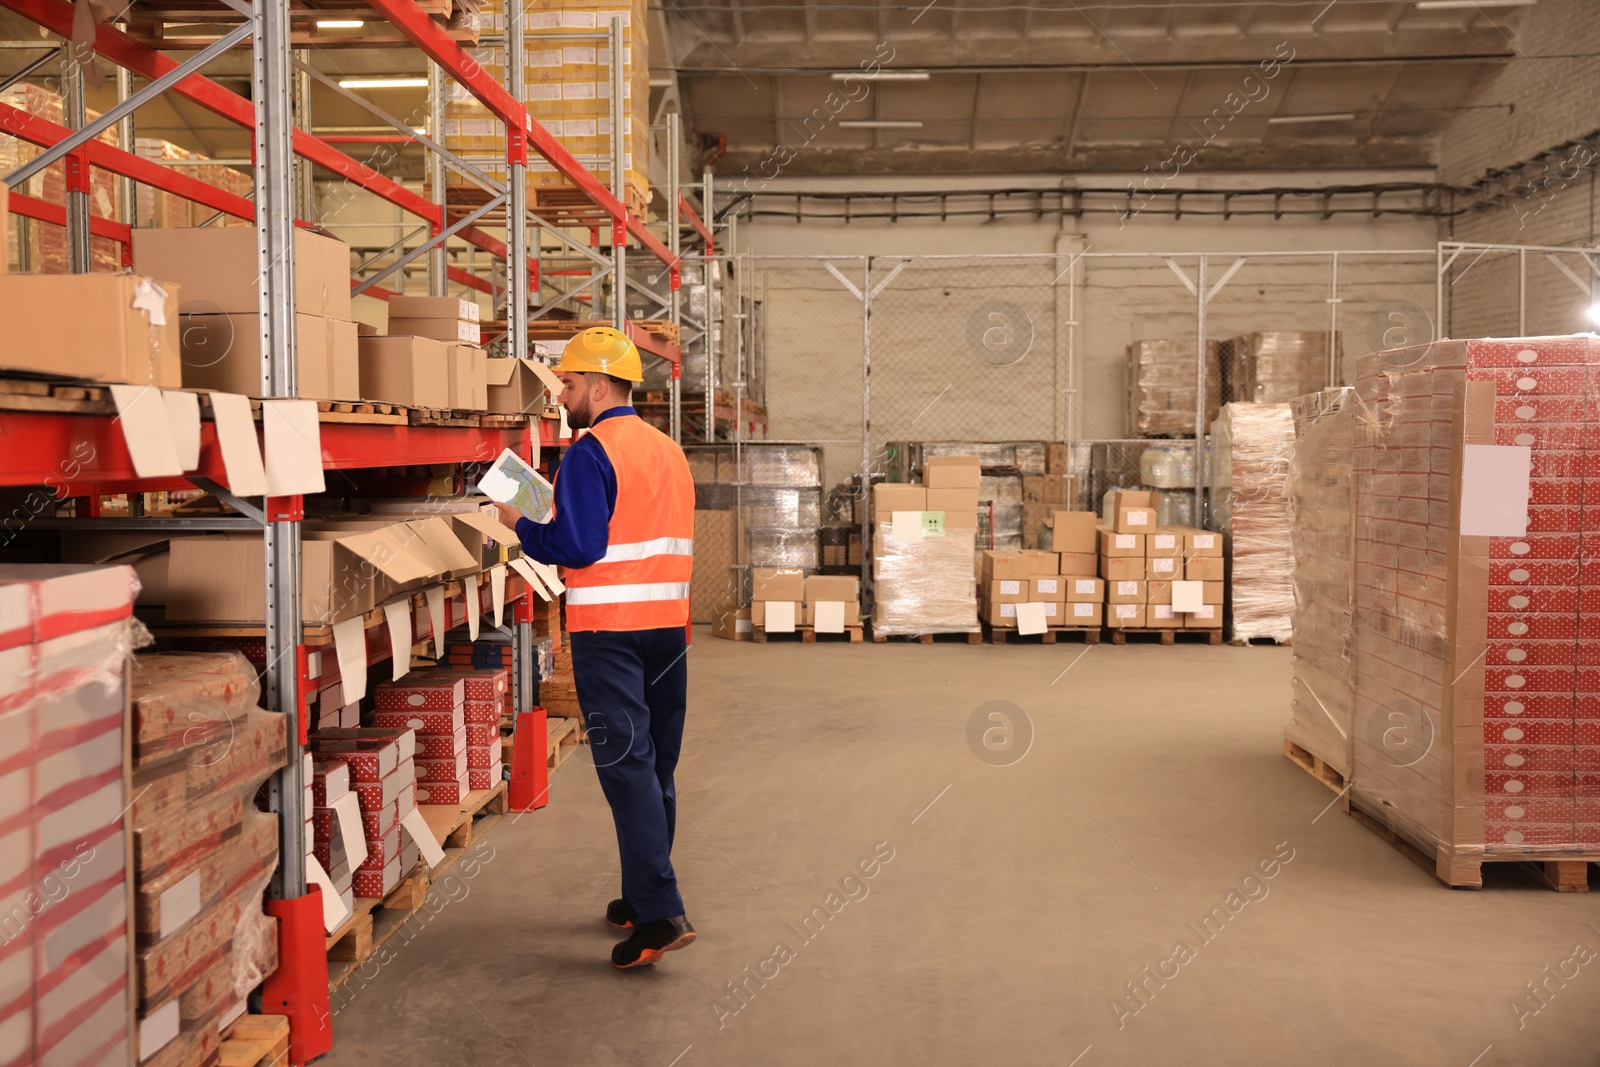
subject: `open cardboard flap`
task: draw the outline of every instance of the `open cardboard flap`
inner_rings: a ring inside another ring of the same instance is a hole
[[[499,544],[511,546],[519,545],[519,539],[515,531],[501,522],[495,516],[483,511],[453,513],[450,517],[454,520],[469,526]]]
[[[449,523],[440,517],[431,517],[412,521],[405,524],[415,530],[421,547],[436,561],[438,577],[456,578],[479,571],[479,561],[452,532]]]

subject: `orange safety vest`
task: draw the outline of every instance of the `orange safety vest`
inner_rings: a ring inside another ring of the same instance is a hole
[[[694,486],[685,455],[673,440],[634,415],[604,418],[589,429],[611,462],[617,482],[615,505],[608,527],[608,548],[603,558],[589,566],[566,570],[567,628],[572,631],[628,631],[685,626],[689,619],[694,526]]]

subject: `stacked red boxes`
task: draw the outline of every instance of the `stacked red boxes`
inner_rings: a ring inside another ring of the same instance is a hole
[[[355,870],[345,849],[342,828],[338,823],[338,814],[334,809],[335,803],[352,792],[349,763],[339,760],[318,759],[313,761],[311,777],[312,802],[307,810],[311,813],[312,829],[308,837],[315,857],[329,877],[330,882],[347,909],[353,908]]]
[[[401,827],[401,820],[414,809],[418,801],[415,761],[418,736],[406,726],[390,727],[382,726],[320,731],[310,739],[318,760],[344,763],[348,769],[349,788],[357,794],[368,856],[352,873],[354,896],[375,899],[387,895],[416,864],[418,849]],[[341,831],[333,804],[337,796],[326,798],[329,805],[315,809],[317,841],[331,840]],[[328,857],[334,858],[331,843]]]
[[[0,567],[0,858],[0,911],[5,916],[0,969],[0,1063],[80,1063],[95,1055],[137,1061],[128,1027],[129,973],[127,939],[125,786],[122,755],[128,694],[124,679],[131,646],[129,625],[135,588],[131,567]]]
[[[1451,342],[1364,357],[1359,391],[1379,432],[1358,443],[1356,754],[1370,757],[1356,769],[1357,794],[1371,790],[1400,815],[1401,825],[1462,852],[1479,846],[1487,857],[1554,858],[1600,846],[1600,588],[1600,555],[1583,537],[1600,529],[1600,339],[1574,337]],[[1482,445],[1528,449],[1527,532],[1521,536],[1455,535],[1465,496],[1485,489],[1466,472],[1467,452]],[[1386,752],[1383,742],[1395,724],[1423,735],[1417,744]],[[1481,742],[1459,731],[1481,713]],[[1446,722],[1457,723],[1455,737],[1441,735]],[[1454,768],[1454,782],[1446,777],[1446,756]]]
[[[495,788],[504,778],[500,723],[510,698],[510,671],[504,668],[428,672],[424,677],[461,680],[465,687],[464,714],[469,788],[476,791]]]
[[[430,677],[417,673],[392,682],[382,683],[375,691],[376,712],[373,720],[376,726],[412,730],[417,734],[415,769],[416,803],[432,805],[461,804],[469,790],[464,680],[455,676]]]
[[[314,730],[349,728],[360,727],[360,703],[345,703],[342,685],[336,682],[320,690],[315,696]]]

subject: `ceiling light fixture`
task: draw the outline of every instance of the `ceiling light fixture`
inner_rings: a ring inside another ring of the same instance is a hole
[[[1587,309],[1587,315],[1593,325],[1596,329],[1600,329],[1600,303],[1596,303]]]
[[[1536,4],[1538,0],[1416,0],[1415,7],[1419,10],[1434,10],[1461,9],[1485,7],[1530,7]]]
[[[1267,119],[1268,125],[1282,125],[1354,121],[1357,117],[1353,112],[1342,113],[1272,116]]]
[[[919,129],[923,127],[923,122],[919,120],[840,120],[836,126],[845,129]]]
[[[341,79],[338,84],[343,88],[352,89],[401,88],[426,88],[429,84],[427,77],[374,77],[370,78],[357,78]]]
[[[928,71],[897,71],[881,70],[875,74],[868,74],[864,72],[836,72],[831,75],[832,80],[839,81],[855,78],[872,81],[927,81],[931,78]]]
[[[362,28],[365,24],[363,20],[320,20],[315,23],[317,28],[326,29],[355,29]]]

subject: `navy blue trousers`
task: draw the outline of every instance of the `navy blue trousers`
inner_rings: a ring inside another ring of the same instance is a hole
[[[621,895],[636,911],[639,923],[685,914],[670,857],[675,828],[674,773],[680,754],[687,695],[686,633],[683,627],[635,631],[575,631],[570,634],[575,683],[600,784],[613,813],[621,863]]]

